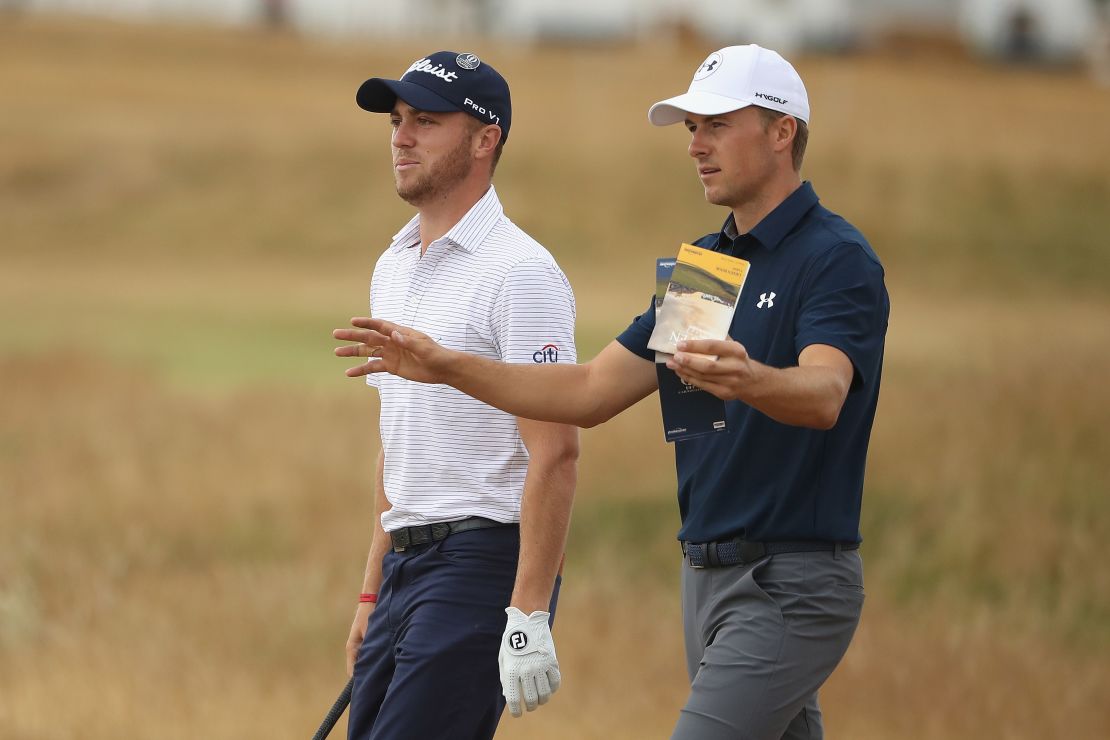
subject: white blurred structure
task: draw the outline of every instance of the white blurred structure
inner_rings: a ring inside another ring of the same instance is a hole
[[[600,38],[649,36],[661,30],[688,29],[715,43],[730,44],[756,42],[786,53],[802,48],[842,48],[854,44],[861,28],[859,7],[862,3],[852,0],[735,0],[711,3],[692,0],[561,0],[555,3],[538,0],[504,0],[499,4],[503,10],[495,32],[528,38]]]
[[[124,20],[205,20],[233,24],[256,23],[261,17],[261,10],[264,3],[257,0],[0,0],[0,8],[103,17]]]
[[[1096,3],[1091,0],[965,0],[961,5],[959,26],[964,35],[979,50],[987,55],[1018,60],[1064,61],[1078,58],[1094,43],[1098,18]]]
[[[959,31],[972,46],[987,54],[1011,58],[1056,60],[1077,59],[1093,44],[1098,31],[1096,5],[1105,0],[715,0],[389,0],[0,0],[0,7],[145,20],[210,21],[238,25],[259,23],[284,24],[312,33],[390,37],[452,34],[509,36],[514,38],[583,42],[644,37],[663,31],[681,29],[692,31],[717,44],[759,43],[788,54],[801,49],[847,49],[888,28]]]

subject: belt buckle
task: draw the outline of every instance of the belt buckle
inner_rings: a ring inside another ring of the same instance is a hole
[[[404,552],[411,543],[411,538],[409,528],[404,527],[389,533],[391,538],[393,551],[399,553]]]
[[[694,569],[706,569],[708,560],[708,554],[704,548],[704,546],[693,543],[684,543],[684,548],[689,566]],[[697,555],[697,562],[695,562],[695,552]]]

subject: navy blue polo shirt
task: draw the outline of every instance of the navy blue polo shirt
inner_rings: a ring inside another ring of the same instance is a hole
[[[889,305],[882,266],[859,230],[821,205],[811,185],[806,181],[746,234],[738,235],[731,214],[722,231],[698,239],[694,245],[742,257],[751,265],[729,332],[756,361],[778,368],[797,366],[800,352],[810,344],[826,344],[842,350],[854,364],[854,379],[835,427],[825,431],[781,424],[739,400],[726,402],[727,432],[675,442],[679,502],[682,524],[677,538],[692,542],[709,542],[737,536],[756,541],[813,540],[859,542],[859,523],[866,454],[878,396]],[[617,339],[625,348],[652,362],[655,353],[646,346],[655,323],[654,299]]]

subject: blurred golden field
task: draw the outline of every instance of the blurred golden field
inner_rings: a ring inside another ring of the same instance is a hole
[[[682,90],[708,48],[670,42],[608,48],[528,47],[444,38],[392,44],[315,41],[288,35],[14,19],[0,15],[0,727],[0,738],[309,738],[345,681],[342,652],[367,551],[377,398],[331,357],[330,329],[365,311],[368,276],[377,256],[410,213],[391,191],[386,120],[357,110],[353,91],[367,75],[400,73],[416,56],[440,48],[472,49],[501,69],[514,87],[514,129],[495,183],[511,217],[557,254],[578,295],[580,357],[591,357],[648,303],[655,258],[717,227],[725,214],[703,202],[680,128],[654,129],[645,122],[649,103]],[[1093,738],[1110,736],[1110,571],[1102,561],[1110,538],[1110,437],[1104,429],[1110,391],[1110,96],[1077,74],[996,68],[932,52],[798,59],[815,111],[805,173],[829,206],[860,225],[885,263],[893,304],[882,397],[872,443],[863,524],[869,598],[855,643],[822,694],[829,738]],[[666,738],[687,692],[681,649],[673,466],[653,398],[584,437],[580,486],[556,631],[565,687],[542,711],[501,724],[500,738]]]

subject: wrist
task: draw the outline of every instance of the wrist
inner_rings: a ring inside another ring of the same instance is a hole
[[[545,611],[549,609],[554,586],[555,575],[552,575],[550,582],[545,578],[522,577],[522,581],[517,583],[510,598],[509,605],[518,609],[525,615],[538,611]]]
[[[435,372],[443,384],[458,388],[456,384],[463,380],[466,374],[464,367],[471,356],[464,352],[458,352],[440,346],[440,353],[441,357],[435,361]]]
[[[358,600],[360,604],[363,603],[377,603],[378,597],[377,593],[360,593]]]

